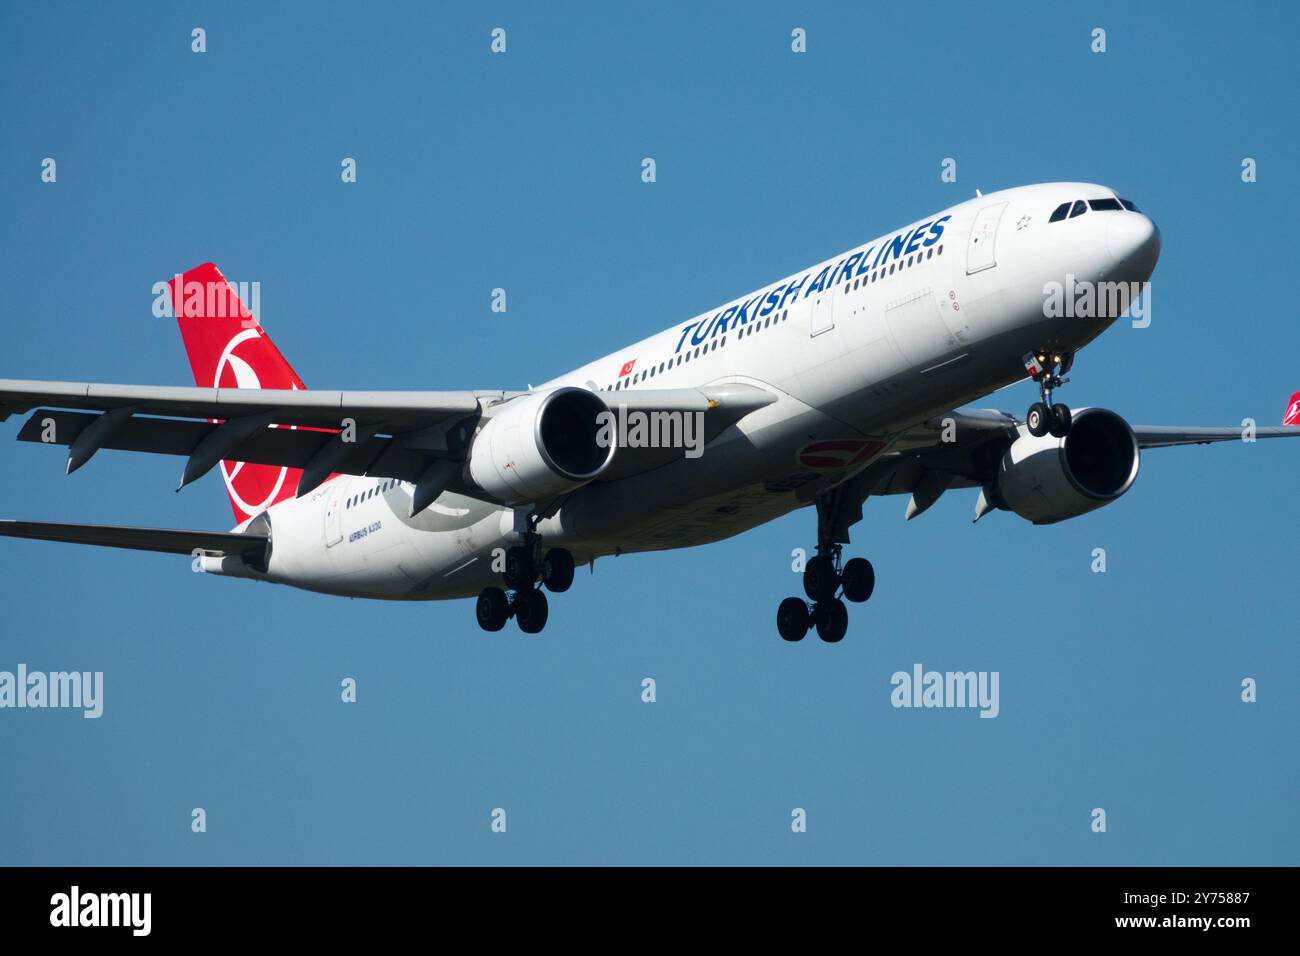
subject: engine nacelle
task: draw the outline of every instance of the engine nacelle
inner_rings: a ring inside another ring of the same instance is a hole
[[[572,387],[562,387],[550,391],[534,393],[511,400],[498,411],[476,435],[470,449],[468,472],[473,483],[503,503],[512,504],[539,501],[574,489],[599,476],[615,453],[615,443],[600,444],[597,439],[599,431],[598,416],[609,409],[594,392]]]
[[[1049,435],[1033,437],[1024,425],[1002,458],[991,489],[995,503],[1036,524],[1048,524],[1078,516],[1116,500],[1130,488],[1138,474],[1140,458],[1136,437],[1127,422],[1115,413],[1101,408],[1086,408],[1074,412],[1071,430],[1063,440]]]

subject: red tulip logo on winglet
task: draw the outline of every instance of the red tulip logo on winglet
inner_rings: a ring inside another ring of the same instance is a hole
[[[1293,425],[1300,425],[1300,392],[1296,392],[1291,398],[1285,415],[1282,424],[1290,426]]]

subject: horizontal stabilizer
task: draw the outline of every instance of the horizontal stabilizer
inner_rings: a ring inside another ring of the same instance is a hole
[[[241,556],[259,564],[270,540],[266,533],[241,533],[137,527],[0,520],[0,536],[55,541],[177,554],[191,554],[196,550],[211,553]]]

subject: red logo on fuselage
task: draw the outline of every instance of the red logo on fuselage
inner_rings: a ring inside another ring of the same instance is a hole
[[[619,373],[618,377],[621,378],[630,374],[635,364],[635,359],[627,362],[623,365]]]
[[[818,441],[805,446],[798,453],[798,462],[805,467],[821,470],[833,470],[852,467],[863,463],[875,455],[884,448],[884,442],[856,439]]]

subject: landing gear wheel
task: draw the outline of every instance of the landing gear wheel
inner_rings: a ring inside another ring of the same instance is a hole
[[[504,626],[510,614],[510,606],[506,594],[502,589],[495,587],[489,587],[481,591],[476,603],[476,618],[481,628],[491,632],[500,631]]]
[[[806,635],[810,625],[810,618],[807,606],[804,600],[794,597],[789,597],[781,602],[778,608],[777,617],[777,627],[781,637],[786,641],[795,642],[802,640]]]
[[[1041,437],[1047,434],[1051,426],[1052,416],[1047,406],[1041,401],[1030,406],[1026,416],[1026,422],[1029,433],[1035,437]]]
[[[1040,400],[1031,406],[1026,416],[1027,428],[1032,436],[1041,437],[1049,433],[1056,438],[1063,438],[1069,433],[1072,418],[1068,407],[1062,404],[1053,404],[1053,391],[1069,381],[1064,376],[1073,366],[1074,352],[1046,348],[1024,355],[1022,361],[1031,379],[1038,384]]]
[[[844,565],[841,575],[841,581],[843,589],[843,598],[854,603],[861,603],[867,601],[871,596],[874,590],[875,580],[874,568],[868,560],[860,557],[851,559]]]
[[[560,593],[568,590],[574,579],[574,559],[568,550],[560,548],[553,548],[548,551],[543,559],[541,573],[543,582],[546,588],[555,593]]]
[[[834,563],[829,556],[820,554],[807,561],[803,576],[803,585],[808,598],[815,602],[820,602],[832,599],[839,582]]]
[[[818,604],[815,611],[816,623],[816,629],[821,640],[827,643],[836,643],[842,640],[847,633],[848,623],[848,615],[846,605],[840,599],[832,599]]]
[[[530,548],[522,546],[513,546],[506,551],[504,578],[508,587],[513,590],[523,591],[530,588],[538,575]]]
[[[1062,438],[1066,437],[1070,430],[1072,422],[1072,415],[1069,407],[1064,404],[1059,403],[1051,406],[1051,424],[1049,430],[1053,437]]]
[[[531,587],[516,594],[514,605],[514,613],[520,629],[525,633],[532,634],[539,633],[545,626],[548,616],[548,604],[545,592]]]

